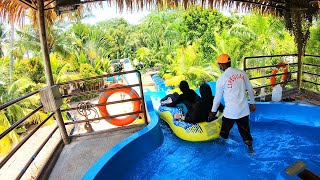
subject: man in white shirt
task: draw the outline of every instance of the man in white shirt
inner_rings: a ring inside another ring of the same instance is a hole
[[[251,84],[247,75],[244,71],[236,69],[231,67],[231,59],[229,55],[225,54],[221,54],[218,59],[219,68],[224,71],[222,75],[218,78],[216,85],[216,93],[211,111],[208,118],[213,119],[215,116],[222,97],[223,95],[225,103],[225,108],[223,113],[222,124],[222,128],[220,134],[221,138],[227,139],[230,131],[236,121],[238,128],[239,132],[245,143],[248,147],[249,151],[253,153],[252,140],[253,140],[250,132],[249,121],[249,113],[256,110],[252,85]],[[246,93],[247,89],[250,97],[250,105],[249,107]]]

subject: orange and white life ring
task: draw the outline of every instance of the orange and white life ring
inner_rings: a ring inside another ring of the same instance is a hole
[[[283,73],[285,74],[282,75],[281,82],[283,82],[287,80],[287,76],[288,70],[287,64],[284,62],[279,62],[275,65],[277,66],[273,68],[272,71],[271,75],[274,75],[270,77],[270,84],[272,87],[273,88],[275,86],[276,82],[276,75],[279,69],[281,68],[283,69]],[[280,84],[281,86],[284,84]]]
[[[101,105],[99,106],[98,106],[100,113],[102,117],[105,117],[106,121],[110,123],[111,124],[118,126],[123,126],[132,123],[138,116],[139,118],[139,114],[135,114],[129,115],[123,118],[119,117],[111,118],[105,116],[110,116],[110,113],[109,113],[107,108],[106,105]],[[107,90],[101,93],[100,96],[98,103],[101,104],[105,104],[111,95],[115,93],[120,93],[118,92],[124,93],[128,95],[132,98],[139,98],[139,96],[135,90],[130,87],[128,87],[126,88],[110,90]],[[141,100],[136,100],[131,102],[133,102],[133,110],[132,112],[140,111],[141,109]],[[122,84],[113,84],[115,85],[111,85],[107,88],[114,88],[126,86]]]

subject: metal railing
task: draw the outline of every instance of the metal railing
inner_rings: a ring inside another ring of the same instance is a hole
[[[94,122],[94,121],[110,119],[137,114],[143,114],[144,124],[148,124],[144,98],[143,93],[141,73],[136,70],[131,71],[121,72],[99,76],[66,82],[57,84],[60,86],[60,91],[63,92],[62,98],[66,99],[70,99],[83,96],[96,97],[101,93],[110,91],[119,90],[120,93],[122,89],[132,88],[139,87],[139,94],[140,94],[138,98],[132,98],[117,100],[109,102],[103,103],[89,103],[90,108],[86,109],[86,107],[69,107],[61,110],[64,112],[68,112],[77,111],[82,117],[77,117],[77,121],[65,122],[65,125],[78,124],[83,123]],[[124,103],[131,102],[136,101],[141,101],[141,106],[140,111],[134,111],[117,114],[107,116],[93,117],[86,117],[85,114],[81,115],[79,111],[97,111],[92,109],[100,106],[106,106]],[[131,83],[126,81],[125,75],[137,75],[138,82]],[[116,87],[110,86],[110,84],[117,84],[120,82],[114,82],[114,78],[118,80],[120,77],[123,81],[119,84],[124,84],[124,86]],[[95,131],[95,133],[102,133],[106,131],[102,130],[100,131]],[[66,87],[70,90],[67,92],[64,90]],[[76,87],[71,90],[70,86]],[[91,82],[92,84],[89,83],[85,84],[87,82]],[[70,135],[73,136],[79,136],[77,135]],[[83,100],[79,102],[84,102]],[[81,136],[81,134],[78,135]]]
[[[320,73],[319,75],[320,69],[320,56],[318,55],[310,55],[306,54],[304,60],[305,63],[303,65],[303,71],[302,69],[303,76],[302,80],[303,84],[303,88],[316,93],[320,93]]]
[[[85,119],[78,119],[75,121],[64,122],[65,126],[74,124],[87,123],[99,120],[131,115],[138,114],[143,114],[144,121],[144,125],[148,124],[147,114],[144,100],[141,75],[139,71],[133,70],[134,71],[121,72],[94,77],[81,79],[57,84],[61,94],[61,98],[69,101],[73,101],[76,98],[80,97],[80,100],[73,102],[78,103],[78,107],[71,107],[65,108],[61,111],[62,113],[74,111],[79,113]],[[81,114],[81,112],[91,110],[79,105],[80,104],[89,103],[86,101],[92,98],[96,98],[100,93],[115,90],[120,90],[126,88],[134,88],[139,87],[139,96],[136,98],[123,99],[104,103],[91,103],[89,107],[94,109],[99,106],[105,106],[136,101],[141,101],[141,106],[139,111],[129,112],[100,117],[89,118],[88,116]],[[28,140],[32,136],[55,114],[50,112],[47,117],[23,138],[0,162],[0,168],[2,168],[8,161]],[[57,125],[49,134],[33,154],[17,176],[16,179],[20,179],[24,174],[30,165],[35,160],[37,155],[47,143],[59,127]],[[14,130],[22,124],[33,115],[43,109],[43,105],[40,105],[31,112],[13,124],[7,129],[0,134],[0,140],[9,135]],[[8,107],[35,95],[39,95],[43,89],[41,89],[4,104],[0,106],[0,111],[6,111]],[[115,84],[114,78],[122,77],[123,86],[115,88],[109,88],[110,84]],[[138,81],[133,84],[126,81],[125,75],[137,75]],[[81,136],[85,134],[90,135],[91,133],[86,132],[75,135],[70,134],[69,137]],[[93,132],[96,134],[105,132],[105,129]],[[126,126],[138,126],[134,124],[130,124]],[[110,77],[113,80],[109,81]],[[117,130],[117,127],[113,128]]]
[[[280,55],[260,56],[244,57],[244,71],[246,71],[254,87],[256,97],[260,97],[271,94],[272,88],[276,85],[280,84],[288,91],[297,89],[298,85],[297,79],[298,75],[298,66],[297,59],[298,54],[284,54]],[[302,68],[302,79],[303,89],[319,94],[320,88],[320,74],[317,72],[320,72],[319,55],[311,55],[305,54],[303,63]],[[272,68],[276,68],[278,62],[285,62],[288,69],[288,73],[283,72],[272,74]],[[272,77],[276,77],[276,82],[271,84],[269,79]],[[279,80],[284,76],[289,77],[284,81]],[[261,94],[262,90],[265,94]]]
[[[30,137],[45,123],[53,116],[53,113],[49,114],[45,120],[44,120],[39,124],[25,137],[4,157],[1,161],[0,164],[0,168],[2,168],[5,164],[21,147],[21,146],[25,144]],[[30,117],[35,114],[42,109],[43,105],[40,105],[31,112],[17,121],[7,129],[0,134],[0,140],[7,136],[10,133],[25,122]],[[0,106],[0,111],[5,111],[12,105],[14,105],[32,96],[37,95],[43,89],[41,89],[34,92],[28,94],[17,99],[11,101]],[[38,152],[42,149],[41,145],[37,150]],[[36,158],[34,157],[33,157],[30,163]],[[50,134],[47,139],[49,140],[51,136]],[[25,168],[20,171],[25,172]],[[47,142],[46,140],[45,143]]]
[[[279,84],[287,89],[293,89],[297,87],[297,75],[298,71],[297,54],[283,54],[279,55],[258,56],[246,57],[244,59],[244,70],[247,74],[253,85],[254,92],[256,97],[265,97],[266,95],[270,95],[274,86]],[[278,72],[274,73],[273,74],[272,70],[280,66],[276,64],[280,62],[284,62],[288,69],[288,73],[284,72],[281,72],[281,67]],[[271,83],[271,77],[275,77],[276,81]],[[286,77],[286,81],[281,81],[281,77]]]

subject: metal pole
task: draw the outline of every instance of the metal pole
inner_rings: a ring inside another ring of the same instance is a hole
[[[38,8],[37,10],[38,14],[39,34],[41,47],[44,63],[45,73],[46,77],[47,85],[50,86],[54,85],[54,81],[53,79],[50,61],[48,48],[47,46],[47,42],[45,24],[45,19],[44,4],[44,0],[37,0],[37,4]],[[60,108],[54,112],[55,114],[55,118],[59,127],[60,133],[63,140],[65,144],[69,144],[70,140],[67,134],[66,130],[61,113],[61,112]]]

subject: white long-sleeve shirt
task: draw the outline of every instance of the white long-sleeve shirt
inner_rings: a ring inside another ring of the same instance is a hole
[[[224,117],[231,119],[238,119],[249,115],[250,112],[248,104],[248,100],[246,94],[247,89],[250,97],[250,105],[255,103],[252,85],[251,84],[247,75],[244,71],[229,67],[225,71],[218,79],[216,85],[216,93],[211,111],[216,112],[221,100],[223,95],[225,103],[225,108],[223,114]]]

